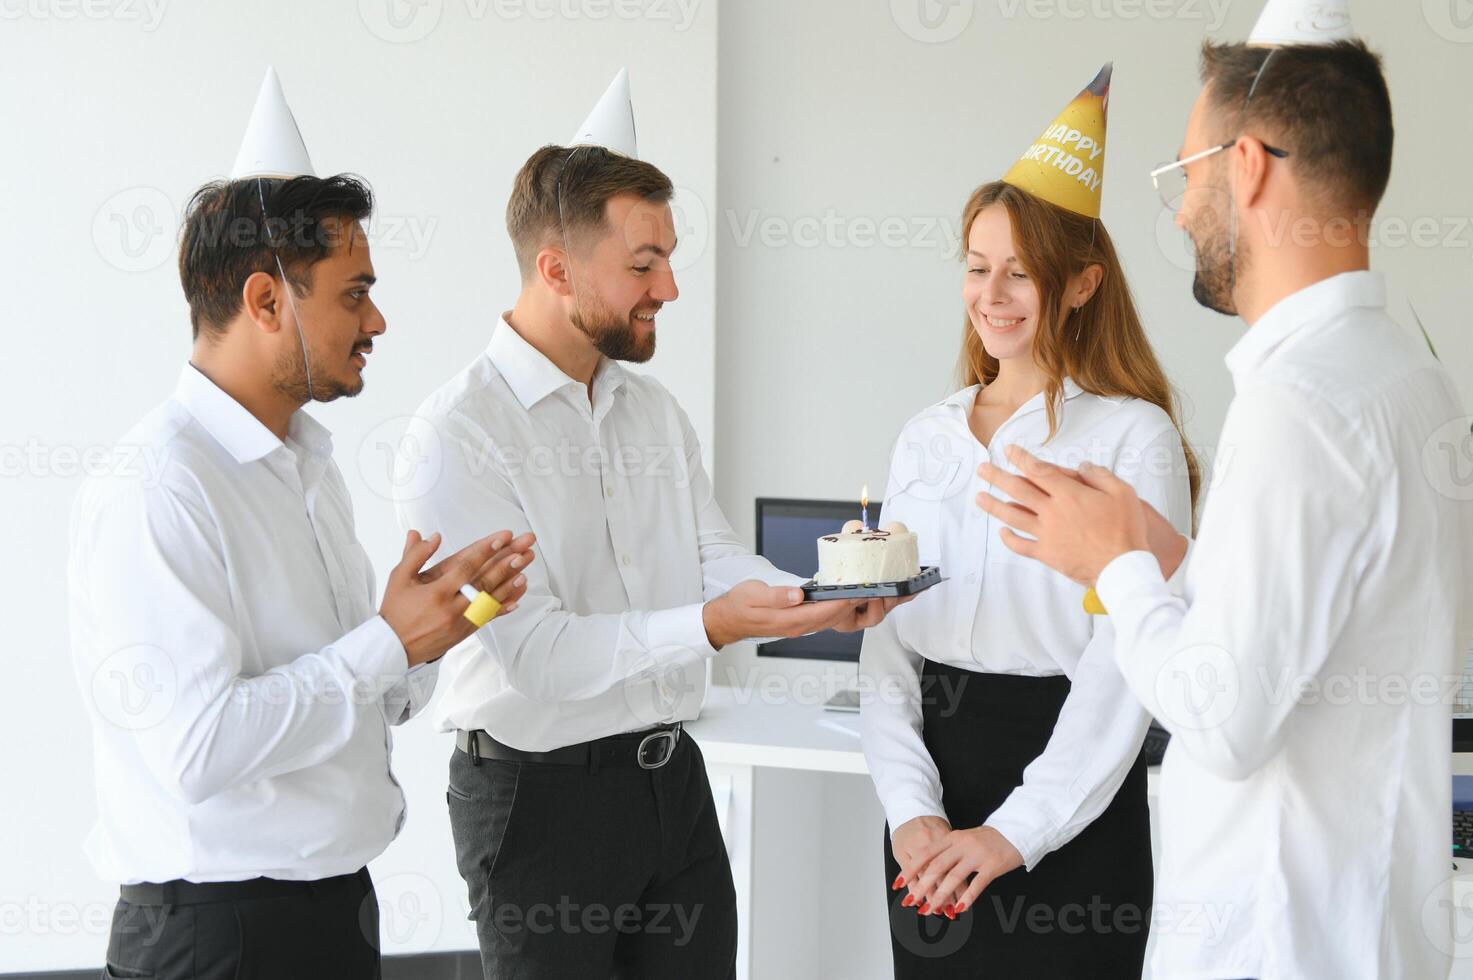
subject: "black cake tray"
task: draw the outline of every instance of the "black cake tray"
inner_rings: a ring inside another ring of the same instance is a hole
[[[811,580],[802,586],[806,601],[820,601],[850,599],[905,597],[915,595],[945,581],[938,566],[922,567],[919,574],[907,580],[861,585],[817,585]]]

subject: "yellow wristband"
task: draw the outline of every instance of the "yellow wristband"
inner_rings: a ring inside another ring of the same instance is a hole
[[[501,603],[485,591],[475,592],[470,585],[462,586],[461,592],[471,603],[461,614],[478,629],[484,626],[498,615],[501,609]]]
[[[1083,608],[1088,614],[1095,615],[1109,615],[1106,609],[1103,605],[1094,588],[1089,588],[1085,594],[1083,600]]]

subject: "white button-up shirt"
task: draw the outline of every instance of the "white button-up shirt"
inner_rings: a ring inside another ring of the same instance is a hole
[[[500,528],[537,533],[537,560],[527,568],[528,590],[513,614],[496,619],[446,658],[445,693],[435,711],[441,729],[485,730],[501,742],[526,751],[542,751],[697,716],[705,694],[707,660],[715,655],[703,626],[702,606],[744,579],[757,578],[774,585],[802,582],[754,555],[737,540],[715,499],[696,437],[683,410],[660,383],[604,358],[589,388],[566,375],[502,318],[485,352],[431,396],[418,411],[405,444],[416,448],[400,478],[399,513],[404,526],[441,535],[451,551]]]
[[[1043,393],[1022,405],[983,446],[972,433],[967,422],[979,388],[967,388],[909,420],[897,440],[880,523],[900,521],[917,534],[922,565],[939,565],[947,581],[893,611],[881,625],[867,630],[861,653],[863,749],[891,830],[920,815],[946,816],[938,772],[923,742],[919,680],[924,659],[978,672],[1069,677],[1072,686],[1045,750],[1025,769],[1023,781],[986,821],[1016,846],[1029,868],[1079,833],[1108,805],[1138,754],[1149,719],[1128,692],[1113,662],[1114,637],[1109,619],[1083,611],[1084,587],[1009,549],[999,537],[1000,523],[975,505],[975,494],[984,489],[1008,499],[976,474],[982,461],[1016,473],[1003,452],[1011,444],[1071,468],[1087,460],[1114,470],[1184,533],[1190,531],[1191,509],[1189,482],[1180,437],[1168,414],[1146,401],[1090,395],[1066,378],[1059,429],[1050,441]]]
[[[382,852],[403,824],[405,799],[390,769],[390,725],[403,721],[428,698],[435,668],[408,670],[404,646],[374,608],[373,570],[354,533],[351,504],[324,428],[301,411],[293,416],[285,443],[191,365],[185,367],[174,395],[142,420],[121,441],[139,464],[85,484],[74,505],[69,570],[72,642],[78,679],[93,722],[92,748],[100,818],[86,845],[99,875],[125,883],[169,880],[314,879],[356,871]]]
[[[1162,770],[1162,863],[1157,882],[1153,976],[1161,978],[1440,978],[1447,974],[1450,943],[1450,718],[1461,653],[1473,626],[1473,495],[1445,452],[1467,437],[1469,421],[1449,377],[1417,335],[1387,317],[1381,276],[1357,271],[1325,279],[1282,300],[1256,322],[1226,356],[1237,389],[1222,430],[1213,481],[1186,570],[1184,599],[1171,596],[1152,557],[1140,551],[1118,557],[1096,584],[1116,629],[1118,664],[1139,700],[1174,733]]]

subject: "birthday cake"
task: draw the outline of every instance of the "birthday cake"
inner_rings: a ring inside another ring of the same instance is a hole
[[[813,581],[819,585],[866,585],[907,580],[920,573],[917,538],[904,524],[893,522],[878,530],[867,529],[859,520],[851,520],[845,524],[839,533],[818,538],[819,569]]]

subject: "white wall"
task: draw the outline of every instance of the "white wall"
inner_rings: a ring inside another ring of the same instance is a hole
[[[100,964],[116,885],[96,879],[79,850],[94,813],[87,718],[70,668],[64,571],[69,503],[79,480],[59,475],[72,451],[109,446],[131,422],[169,394],[189,350],[189,325],[173,262],[174,217],[196,185],[229,169],[266,63],[276,64],[319,172],[357,171],[378,193],[375,295],[388,320],[361,397],[315,410],[335,434],[337,459],[353,491],[360,533],[383,578],[403,541],[382,478],[380,442],[397,439],[396,419],[483,348],[496,317],[513,303],[518,283],[502,215],[514,171],[539,144],[565,141],[621,64],[630,68],[642,154],[663,167],[697,202],[715,200],[715,4],[431,0],[415,5],[380,0],[346,3],[165,4],[156,19],[143,4],[102,1],[85,9],[66,0],[8,1],[0,5],[0,267],[4,281],[0,383],[0,500],[7,560],[0,562],[0,635],[4,636],[6,706],[0,714],[0,972]],[[388,950],[475,945],[463,916],[464,888],[455,872],[443,797],[449,743],[421,720],[398,731],[394,763],[411,808],[405,834],[374,867],[385,901]],[[676,393],[708,445],[713,434],[714,244],[700,241],[700,209],[686,213],[680,299],[662,318],[660,352],[650,368]]]
[[[905,0],[867,3],[750,0],[721,7],[717,442],[720,500],[739,531],[752,540],[755,496],[855,499],[866,480],[876,497],[883,493],[892,443],[906,418],[950,393],[962,328],[956,231],[965,199],[975,186],[999,176],[1108,59],[1114,65],[1103,211],[1158,355],[1183,396],[1187,433],[1208,461],[1232,391],[1222,356],[1242,333],[1241,322],[1209,313],[1191,299],[1191,252],[1161,206],[1146,173],[1176,155],[1197,89],[1197,51],[1205,33],[1222,40],[1246,37],[1262,4],[1221,0]],[[1473,25],[1461,28],[1435,0],[1422,5],[1351,0],[1357,28],[1385,56],[1398,127],[1392,185],[1380,211],[1383,239],[1371,261],[1390,278],[1393,314],[1402,314],[1409,294],[1445,363],[1458,375],[1465,403],[1473,403],[1473,341],[1466,312],[1473,303],[1473,185],[1460,162],[1473,156],[1473,132],[1459,103],[1473,81]],[[750,644],[723,655],[717,675],[811,674],[812,663],[754,663]]]

